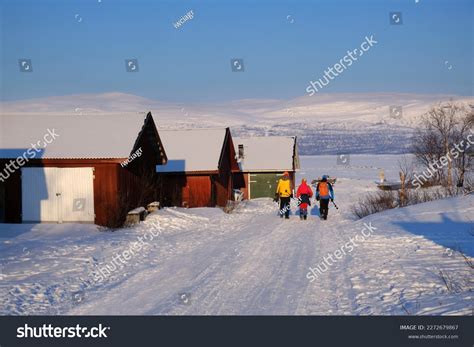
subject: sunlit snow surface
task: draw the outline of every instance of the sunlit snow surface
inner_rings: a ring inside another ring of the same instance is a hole
[[[315,178],[323,174],[337,176],[336,199],[339,211],[331,207],[328,221],[322,222],[313,208],[307,221],[301,221],[293,213],[288,221],[277,217],[277,206],[268,198],[243,203],[231,214],[226,214],[217,208],[167,208],[150,215],[145,222],[136,227],[109,232],[92,225],[78,224],[0,224],[0,313],[14,315],[37,314],[120,314],[182,315],[187,314],[242,314],[337,315],[472,314],[473,274],[459,250],[472,260],[474,256],[474,232],[473,227],[474,199],[473,195],[438,201],[387,211],[357,220],[350,214],[350,206],[367,191],[374,191],[379,170],[383,168],[388,179],[396,179],[398,156],[364,155],[350,157],[349,165],[338,165],[336,156],[301,157],[302,170],[297,177]],[[377,229],[372,236],[328,269],[318,280],[311,283],[306,277],[309,266],[313,267],[360,232],[364,223],[370,223]],[[114,256],[128,249],[133,241],[151,231],[158,235],[124,265],[98,284],[89,274],[111,262]],[[441,270],[453,286],[449,291],[439,275]]]

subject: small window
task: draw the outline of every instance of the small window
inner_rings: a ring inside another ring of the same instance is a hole
[[[238,158],[240,159],[244,159],[244,146],[243,144],[239,144],[238,147]]]

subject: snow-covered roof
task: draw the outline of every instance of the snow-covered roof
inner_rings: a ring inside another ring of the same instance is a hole
[[[299,168],[299,160],[296,147],[296,137],[284,136],[267,136],[263,137],[241,138],[232,138],[237,156],[239,155],[239,145],[243,145],[244,153],[243,158],[238,158],[240,169],[245,172],[256,171],[291,171]]]
[[[226,128],[219,128],[217,129],[197,129],[175,130],[159,130],[159,134],[167,155],[168,160],[167,164],[156,167],[157,171],[162,173],[171,172],[215,171],[219,169],[219,164],[226,134]]]
[[[136,114],[118,115],[73,115],[69,116],[28,114],[0,114],[0,158],[15,158],[22,155],[34,145],[39,144],[38,148],[43,148],[37,152],[35,158],[63,159],[101,159],[126,158],[130,155],[139,134],[144,124],[144,116]],[[45,136],[47,141],[51,141],[52,135],[47,135],[50,131],[58,135],[55,140],[45,146]]]

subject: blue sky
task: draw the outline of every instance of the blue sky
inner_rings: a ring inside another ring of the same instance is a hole
[[[474,0],[390,0],[263,1],[139,1],[101,0],[21,1],[1,0],[1,54],[0,58],[1,100],[11,100],[60,95],[118,91],[166,101],[215,101],[248,98],[291,98],[305,95],[308,83],[321,77],[327,67],[335,64],[350,50],[358,47],[367,35],[373,35],[379,43],[323,89],[325,93],[399,92],[408,93],[473,95],[474,67]],[[125,72],[125,61],[128,57],[138,59],[138,73]],[[231,58],[243,58],[245,72],[231,72]],[[18,61],[22,58],[31,59],[33,73],[20,72]],[[389,25],[389,12],[402,12],[403,25]],[[191,9],[195,16],[177,29],[172,25]]]

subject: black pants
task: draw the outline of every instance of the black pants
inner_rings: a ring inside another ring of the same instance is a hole
[[[290,208],[290,197],[280,197],[280,216],[282,217],[284,213],[285,217],[285,218],[289,218]]]
[[[329,199],[321,199],[320,202],[320,209],[319,207],[320,217],[327,219],[329,207]]]

